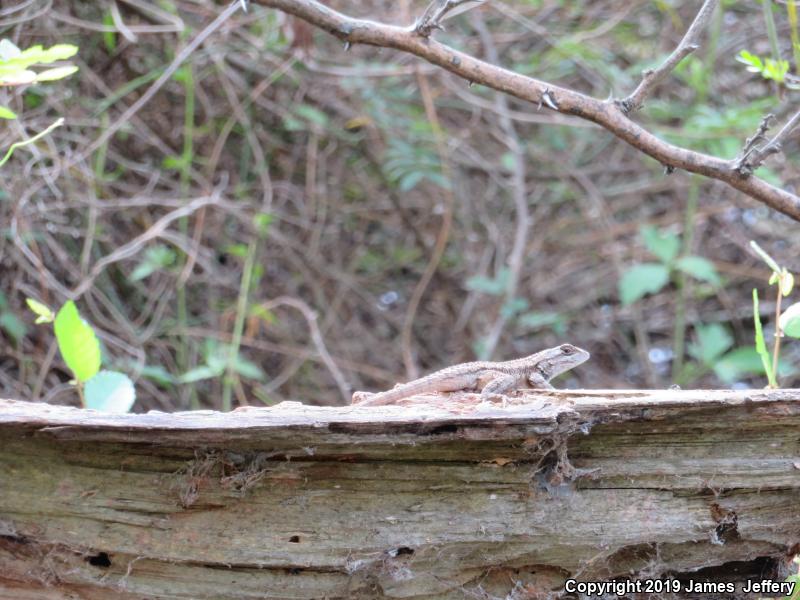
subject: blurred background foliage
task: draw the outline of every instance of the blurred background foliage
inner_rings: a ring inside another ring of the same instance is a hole
[[[2,170],[0,209],[0,396],[77,403],[50,330],[34,327],[26,296],[59,307],[101,260],[142,235],[134,252],[104,266],[76,303],[101,339],[104,361],[136,381],[138,409],[224,408],[294,399],[317,404],[342,404],[351,389],[384,389],[421,372],[477,358],[505,360],[567,341],[590,350],[594,358],[558,383],[568,387],[761,387],[766,383],[753,347],[752,287],[765,288],[769,272],[748,247],[752,238],[792,271],[800,270],[799,225],[717,182],[665,169],[594,125],[497,95],[402,53],[359,46],[346,50],[337,40],[292,17],[253,5],[226,22],[114,136],[85,157],[85,150],[147,90],[181,50],[222,8],[209,2],[125,0],[106,2],[30,1],[0,8],[0,35],[20,47],[76,43],[79,72],[65,81],[0,89],[0,102],[20,117],[0,124],[0,150],[64,117],[66,125],[17,153]],[[473,55],[597,97],[623,96],[679,42],[700,2],[515,0],[494,2],[451,19],[437,38]],[[688,58],[634,117],[665,140],[730,159],[769,112],[781,123],[798,108],[798,33],[791,3],[725,2],[718,8],[700,51]],[[331,0],[329,4],[348,14],[408,25],[424,3]],[[800,193],[800,155],[797,135],[758,175]],[[201,206],[152,236],[154,223],[180,207],[212,194],[226,202]],[[782,385],[791,386],[800,356],[795,343],[785,343]],[[774,307],[763,293],[762,317],[769,332]]]

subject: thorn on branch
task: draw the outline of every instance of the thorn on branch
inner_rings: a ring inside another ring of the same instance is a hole
[[[746,177],[750,176],[755,169],[759,167],[767,156],[780,152],[781,146],[780,142],[770,142],[766,136],[770,123],[775,117],[770,113],[763,117],[756,132],[752,136],[747,138],[745,142],[739,158],[736,163],[735,169],[742,175]],[[766,142],[763,146],[758,147],[758,144]]]
[[[554,96],[550,90],[547,87],[542,94],[538,105],[537,110],[541,109],[543,104],[547,105],[551,109],[558,111],[559,109],[557,102]]]
[[[427,7],[424,12],[414,25],[413,31],[422,37],[428,38],[434,30],[445,30],[441,23],[445,18],[459,14],[474,7],[482,4],[486,0],[433,0]]]

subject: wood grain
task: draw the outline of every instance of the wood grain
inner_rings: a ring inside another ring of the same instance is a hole
[[[249,411],[109,415],[63,407],[0,399],[0,596],[19,598],[401,598],[544,597],[561,589],[569,576],[584,581],[630,576],[691,578],[742,583],[747,577],[782,579],[800,536],[800,391],[670,391],[539,392],[517,396],[507,407],[478,405],[477,395],[418,396],[400,406],[323,408],[291,403]]]

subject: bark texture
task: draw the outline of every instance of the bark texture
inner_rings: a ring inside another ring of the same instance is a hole
[[[108,415],[65,407],[0,400],[0,596],[24,599],[99,598],[276,598],[542,598],[559,596],[566,578],[590,581],[632,577],[743,582],[750,578],[783,579],[800,535],[800,391],[668,391],[535,392],[517,396],[507,407],[479,405],[476,395],[419,396],[400,406],[323,408],[291,403],[224,414],[208,411],[172,414]]]

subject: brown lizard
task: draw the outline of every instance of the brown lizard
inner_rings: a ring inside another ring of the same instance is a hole
[[[399,400],[423,393],[465,391],[480,391],[482,401],[488,400],[493,396],[500,396],[520,386],[529,386],[536,389],[553,389],[550,379],[586,361],[591,356],[587,351],[569,344],[564,344],[557,347],[547,349],[523,358],[502,362],[472,362],[455,365],[410,382],[398,385],[393,389],[377,393],[357,392],[353,393],[353,403],[362,406],[377,406],[395,403]]]

